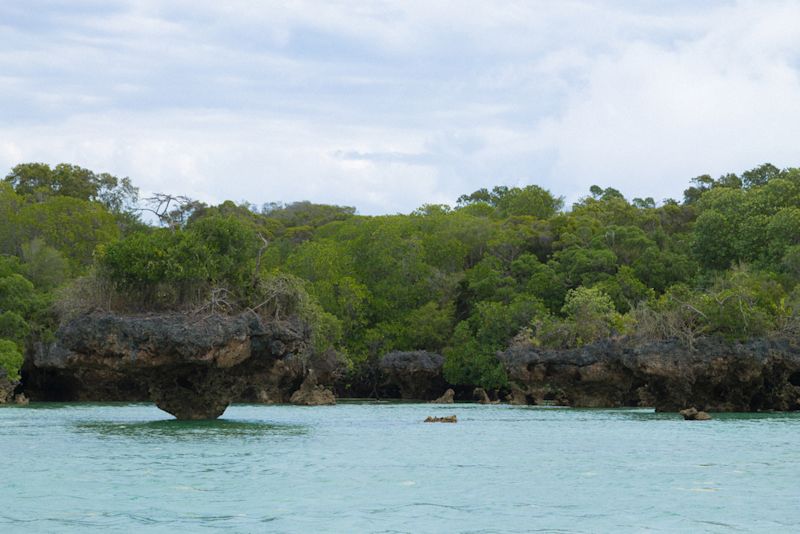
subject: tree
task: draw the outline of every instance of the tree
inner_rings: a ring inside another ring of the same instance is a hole
[[[580,285],[590,285],[595,282],[606,278],[615,273],[617,269],[617,256],[609,249],[594,249],[575,247],[571,247],[566,249],[555,252],[551,261],[551,266],[563,279],[568,287],[576,287]]]
[[[485,187],[467,195],[460,196],[457,201],[458,206],[464,207],[476,204],[485,204],[494,208],[496,216],[500,217],[519,216],[531,216],[543,219],[551,217],[563,208],[563,197],[555,197],[548,191],[536,185],[529,185],[522,188],[517,187],[499,186],[494,187],[490,193]]]
[[[98,174],[90,170],[74,165],[62,163],[53,168],[43,163],[25,163],[15,166],[5,178],[6,182],[12,185],[17,194],[42,202],[53,196],[64,196],[86,201],[102,203],[107,209],[115,213],[132,210],[138,197],[138,191],[127,177],[121,179],[107,173]]]
[[[24,261],[24,272],[27,278],[33,282],[40,289],[49,290],[59,286],[67,280],[69,271],[68,263],[60,252],[48,245],[40,238],[36,238],[22,246],[22,257]]]
[[[256,255],[259,248],[259,241],[258,237],[251,227],[234,217],[212,216],[196,220],[187,229],[188,239],[197,241],[199,246],[206,250],[205,255],[207,259],[207,270],[210,282],[215,285],[227,285],[229,289],[243,291],[248,283],[252,278]]]
[[[25,204],[20,211],[18,218],[19,230],[24,242],[40,238],[48,245],[59,251],[70,262],[72,270],[76,272],[91,264],[95,248],[99,245],[115,241],[120,235],[113,215],[101,204],[66,196],[55,196],[38,203]]]
[[[314,228],[319,227],[334,221],[346,220],[353,216],[356,211],[354,207],[317,204],[306,201],[301,201],[284,205],[280,203],[265,204],[262,208],[262,214],[268,217],[279,221],[286,227],[308,226]]]
[[[693,250],[701,265],[709,269],[724,269],[730,266],[735,258],[735,251],[736,229],[733,223],[723,214],[715,210],[708,210],[701,213],[695,224]]]
[[[0,312],[11,311],[19,314],[24,315],[31,311],[36,304],[37,300],[34,285],[20,274],[13,273],[0,278]]]
[[[7,377],[12,381],[19,380],[20,377],[19,372],[23,362],[23,356],[16,344],[12,341],[4,339],[0,339],[0,366],[5,372]]]
[[[31,332],[30,324],[18,313],[13,311],[5,311],[0,314],[0,338],[10,340],[16,343],[17,347],[20,352],[24,352],[26,340]]]
[[[0,254],[17,254],[20,243],[20,228],[18,218],[18,214],[23,202],[23,198],[17,194],[9,184],[2,182],[0,185],[0,221],[5,221],[0,224]]]
[[[137,309],[167,309],[195,303],[205,298],[210,287],[210,252],[194,234],[183,231],[175,232],[165,229],[155,231],[136,233],[100,249],[97,258],[102,276],[106,277],[121,295],[123,305]]]
[[[715,183],[714,179],[709,174],[705,174],[696,177],[691,180],[692,186],[684,191],[684,204],[692,204],[698,201],[706,191],[712,189]]]
[[[547,346],[562,348],[568,348],[580,346],[610,337],[622,330],[622,317],[615,309],[612,299],[598,288],[579,287],[568,292],[561,312],[566,316],[562,319],[546,316],[534,319],[533,324],[536,334],[536,339]]]
[[[772,179],[779,177],[781,173],[780,169],[769,163],[765,163],[755,168],[742,173],[742,180],[744,187],[751,188],[764,185]]]
[[[141,207],[137,209],[140,211],[146,211],[151,213],[156,216],[161,226],[175,230],[184,226],[192,217],[195,211],[204,209],[206,205],[199,201],[194,200],[186,196],[180,195],[175,196],[170,194],[161,193],[157,193],[145,200],[146,207]]]

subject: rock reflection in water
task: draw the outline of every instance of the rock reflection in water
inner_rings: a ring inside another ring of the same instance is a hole
[[[150,441],[164,440],[168,441],[187,440],[195,441],[239,438],[254,439],[281,436],[299,436],[307,433],[306,427],[298,425],[274,424],[254,421],[224,420],[183,421],[171,419],[139,422],[121,421],[98,421],[77,423],[74,427],[77,432],[93,434],[103,438],[125,438],[144,439]]]

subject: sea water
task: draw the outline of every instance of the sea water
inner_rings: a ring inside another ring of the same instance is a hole
[[[345,403],[328,407],[234,405],[218,421],[179,422],[149,404],[41,404],[0,408],[0,447],[3,457],[0,487],[0,532],[338,532],[443,532],[800,532],[800,414],[716,414],[710,422],[685,422],[676,414],[657,414],[648,409],[588,410],[512,406]],[[457,424],[422,423],[427,415],[458,415]]]

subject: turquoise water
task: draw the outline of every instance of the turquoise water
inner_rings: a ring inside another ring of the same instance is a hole
[[[800,414],[719,415],[712,422],[689,422],[647,410],[587,410],[479,405],[365,404],[318,407],[236,405],[228,409],[222,420],[210,422],[177,422],[151,405],[44,404],[0,408],[0,443],[4,467],[0,495],[0,532],[344,532],[731,532],[800,532]],[[422,424],[426,415],[458,414],[458,424]]]

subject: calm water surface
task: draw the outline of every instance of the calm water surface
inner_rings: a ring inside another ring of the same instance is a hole
[[[40,404],[0,408],[0,448],[3,452],[3,479],[0,485],[0,533],[31,532],[361,532],[800,532],[800,414],[720,414],[712,422],[687,422],[648,410],[579,410],[507,406],[396,404],[341,404],[334,407],[232,406],[220,421],[180,423],[151,405]],[[425,416],[458,414],[459,424],[422,424]]]

